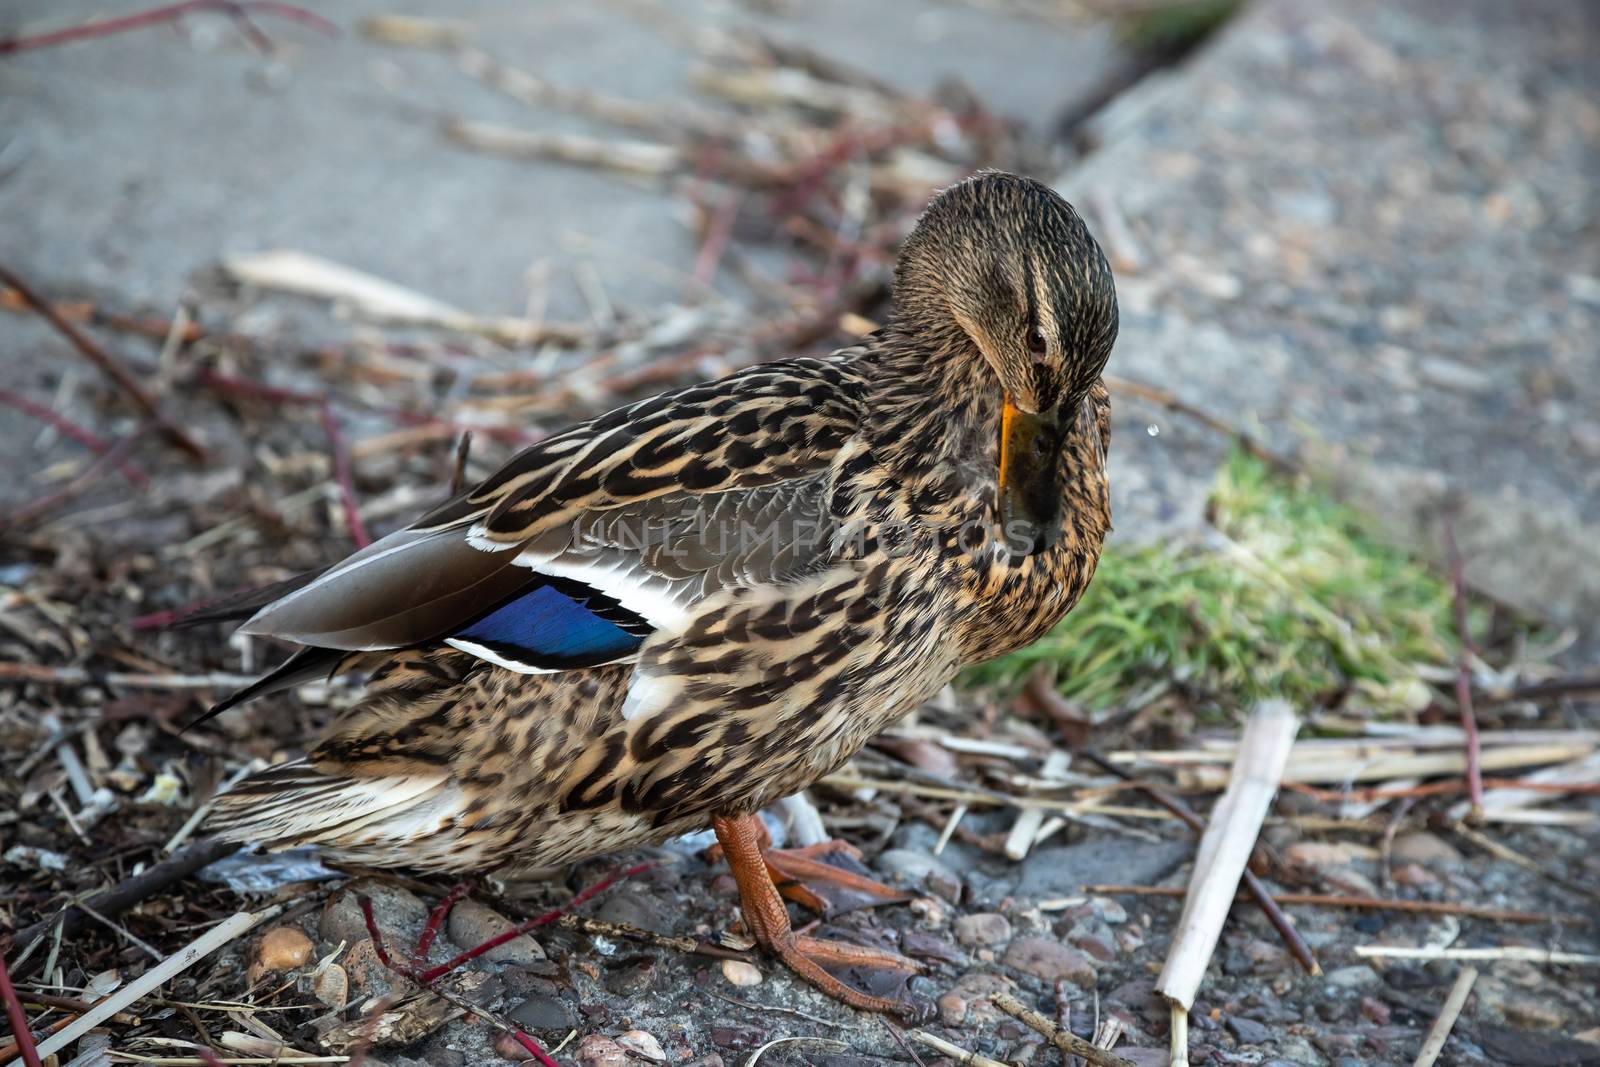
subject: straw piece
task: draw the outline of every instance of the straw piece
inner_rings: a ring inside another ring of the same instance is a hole
[[[1256,707],[1246,724],[1230,782],[1212,812],[1207,828],[1201,838],[1178,931],[1156,989],[1186,1011],[1191,1007],[1273,797],[1279,784],[1299,722],[1291,707],[1283,701],[1265,701]]]
[[[1522,777],[1519,781],[1531,786],[1557,783],[1573,785],[1600,782],[1600,751],[1578,760],[1537,771]],[[1484,794],[1480,805],[1484,816],[1500,815],[1557,799],[1562,794],[1542,789],[1521,789],[1513,788],[1495,788]],[[1471,801],[1465,801],[1452,806],[1447,812],[1452,821],[1462,820],[1471,810]]]
[[[525,158],[546,159],[643,176],[660,176],[680,169],[683,164],[681,152],[674,146],[640,140],[604,139],[583,135],[533,131],[476,121],[458,120],[446,124],[445,132],[453,141],[480,151]]]
[[[38,1047],[41,1058],[55,1054],[89,1031],[218,949],[240,937],[261,923],[285,910],[281,906],[274,906],[255,913],[241,912],[231,916],[207,931],[180,951],[166,958],[83,1014],[70,1026],[49,1038]]]
[[[1045,818],[1045,812],[1038,808],[1027,808],[1020,812],[1004,843],[1004,852],[1011,860],[1019,862],[1025,859],[1036,838]],[[1052,752],[1045,760],[1039,772],[1039,778],[1045,782],[1060,781],[1071,764],[1071,755],[1064,751],[1058,750]]]
[[[1188,1038],[1187,1028],[1188,1020],[1188,1011],[1176,1001],[1169,1003],[1170,1015],[1169,1042],[1169,1067],[1188,1067],[1189,1061],[1187,1054]]]
[[[1414,1062],[1413,1067],[1431,1067],[1438,1058],[1462,1009],[1479,972],[1476,968],[1468,966],[1459,974]]]
[[[1282,776],[1285,782],[1317,784],[1344,783],[1399,778],[1461,775],[1466,771],[1467,761],[1465,753],[1444,751],[1419,753],[1373,751],[1369,754],[1359,753],[1357,745],[1344,750],[1296,752]],[[1593,740],[1583,739],[1577,741],[1484,748],[1481,757],[1481,769],[1485,771],[1554,763],[1582,758],[1596,751]],[[1179,770],[1179,785],[1184,788],[1214,789],[1221,787],[1226,777],[1222,766],[1198,766]]]
[[[463,315],[459,309],[413,290],[373,275],[312,254],[285,249],[227,257],[223,263],[224,269],[242,283],[263,289],[279,290],[348,303],[367,315],[382,319],[408,321],[435,321]]]
[[[979,1054],[970,1052],[948,1041],[920,1030],[914,1030],[907,1034],[912,1040],[931,1048],[958,1064],[968,1067],[1007,1067],[1007,1065]]]

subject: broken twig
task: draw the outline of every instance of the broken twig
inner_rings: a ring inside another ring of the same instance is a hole
[[[8,267],[0,264],[0,281],[15,291],[21,299],[71,343],[78,351],[92,362],[126,395],[131,399],[144,415],[158,422],[167,436],[197,460],[206,458],[206,451],[189,433],[165,414],[154,397],[149,394],[126,366],[59,312],[23,279]]]
[[[1413,1067],[1432,1067],[1439,1056],[1478,976],[1477,968],[1468,966],[1458,975],[1414,1062]]]
[[[1044,1037],[1067,1056],[1077,1056],[1094,1067],[1135,1067],[1133,1061],[1097,1046],[1058,1026],[1040,1013],[1028,1008],[1013,996],[1002,992],[991,995],[992,1002],[1002,1010],[1016,1018]]]
[[[68,1046],[79,1037],[154,990],[198,961],[247,933],[261,923],[279,914],[284,906],[278,905],[254,913],[238,912],[207,930],[182,950],[168,957],[99,1002],[95,1008],[81,1015],[73,1025],[62,1030],[40,1045],[40,1056],[49,1056]]]

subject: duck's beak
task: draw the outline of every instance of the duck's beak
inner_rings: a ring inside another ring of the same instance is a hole
[[[1019,409],[1008,392],[1002,411],[998,495],[1003,537],[1013,553],[1032,555],[1052,545],[1060,533],[1060,454],[1063,434],[1059,405],[1034,415]]]

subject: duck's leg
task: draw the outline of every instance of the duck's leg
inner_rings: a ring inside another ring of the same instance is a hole
[[[914,1020],[926,1014],[926,1006],[869,994],[851,987],[826,970],[825,966],[918,972],[918,964],[897,954],[839,941],[800,936],[793,932],[786,907],[772,879],[761,845],[764,830],[755,816],[716,816],[712,825],[739,889],[745,926],[757,942],[777,956],[786,966],[826,994],[856,1009],[897,1015]]]
[[[843,840],[830,840],[803,847],[772,849],[765,825],[758,817],[751,816],[760,833],[763,859],[774,882],[783,896],[826,918],[865,907],[910,901],[910,896],[872,878],[867,874],[858,850]]]
[[[871,878],[862,864],[859,851],[843,840],[830,840],[798,848],[774,849],[765,823],[757,816],[749,816],[751,827],[769,875],[781,895],[826,918],[861,908],[910,901],[911,896]],[[723,850],[718,845],[707,854],[714,861]],[[831,863],[824,857],[842,857]]]

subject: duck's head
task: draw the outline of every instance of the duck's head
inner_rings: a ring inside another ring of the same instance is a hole
[[[1063,439],[1107,361],[1117,334],[1118,312],[1112,273],[1103,253],[1074,209],[1049,187],[1032,179],[1002,172],[983,172],[935,196],[903,245],[896,274],[896,322],[900,329],[940,344],[951,344],[988,366],[1001,403],[999,482],[1000,517],[1010,537],[1015,523],[1034,532],[1023,535],[1037,551],[1051,540],[1059,519],[1058,457]]]

